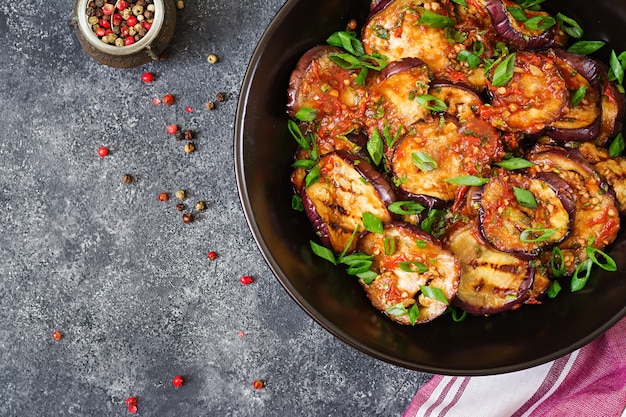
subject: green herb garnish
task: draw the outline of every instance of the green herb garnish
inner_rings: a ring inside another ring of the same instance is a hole
[[[412,158],[413,164],[419,168],[423,172],[431,171],[438,168],[437,162],[424,152],[418,151],[420,152],[412,152]]]
[[[513,191],[516,199],[518,203],[522,206],[527,208],[536,209],[538,205],[534,195],[531,191],[521,188],[513,187]]]

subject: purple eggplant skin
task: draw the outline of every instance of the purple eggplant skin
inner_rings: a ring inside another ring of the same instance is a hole
[[[416,67],[419,67],[427,65],[421,59],[413,57],[408,57],[400,60],[391,62],[383,69],[377,74],[377,81],[380,82],[392,76],[409,70]]]
[[[600,86],[603,75],[606,71],[603,64],[596,60],[588,56],[571,53],[559,48],[555,48],[551,50],[555,56],[561,59],[570,65],[587,80],[592,87],[596,88],[600,88]]]
[[[622,132],[624,119],[626,111],[626,100],[624,94],[620,92],[615,84],[606,80],[604,83],[602,94],[602,119],[600,131],[596,141],[597,145],[604,146],[608,143],[609,139]]]
[[[597,138],[600,133],[601,127],[601,117],[597,117],[590,125],[579,128],[568,129],[566,128],[558,128],[551,126],[547,126],[542,133],[549,136],[554,139],[561,142],[584,141],[592,141]]]
[[[564,208],[570,216],[570,227],[573,222],[576,208],[576,197],[574,192],[571,188],[570,185],[557,174],[552,172],[539,172],[534,176],[544,181],[555,191]]]
[[[328,45],[320,45],[310,49],[301,56],[291,74],[288,86],[288,94],[287,113],[290,118],[295,118],[295,115],[299,109],[298,107],[299,95],[301,86],[307,72],[312,62],[326,55],[334,53],[339,53],[343,52],[340,48]]]
[[[375,188],[385,205],[388,206],[397,200],[394,189],[380,172],[377,170],[370,164],[361,158],[344,150],[335,151],[339,157],[351,164],[357,172]]]
[[[370,7],[370,12],[367,18],[364,26],[366,26],[373,16],[377,14],[386,8],[387,6],[393,2],[393,0],[373,0]]]
[[[537,36],[528,36],[521,33],[514,29],[509,20],[509,17],[504,4],[501,0],[485,0],[486,7],[491,17],[493,25],[498,35],[505,39],[509,44],[520,50],[533,50],[542,49],[550,47],[555,44],[556,29],[556,25],[543,32]]]
[[[323,245],[329,248],[332,247],[328,226],[326,223],[318,213],[312,201],[309,197],[305,190],[305,186],[303,185],[300,190],[299,194],[303,203],[304,211],[308,218],[314,230],[319,237]]]
[[[424,206],[429,209],[442,209],[448,206],[449,202],[442,200],[438,198],[422,194],[417,194],[411,193],[399,187],[397,189],[397,195],[399,200],[407,200],[416,202]]]

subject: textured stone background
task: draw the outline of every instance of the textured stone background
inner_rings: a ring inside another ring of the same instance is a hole
[[[247,63],[267,24],[283,4],[283,0],[245,1],[188,1],[180,12],[168,60],[128,70],[113,69],[96,63],[82,51],[69,25],[73,3],[59,0],[23,0],[0,3],[0,342],[0,416],[128,416],[124,401],[129,395],[139,396],[139,414],[150,416],[400,416],[414,393],[430,376],[377,361],[339,342],[300,310],[269,271],[251,237],[237,195],[232,152],[234,118],[238,93]],[[162,203],[155,197],[164,190],[173,194],[178,188],[189,191],[188,205],[204,199],[209,207],[192,224],[184,225],[173,201]],[[185,155],[182,142],[173,141],[165,132],[165,125],[173,123],[197,131],[196,153]],[[203,106],[219,92],[226,92],[227,100],[210,113]],[[174,93],[178,103],[170,107],[153,105],[152,98]],[[139,76],[148,69],[158,77],[150,86],[142,83]],[[180,373],[187,383],[180,389],[173,389],[170,379]],[[255,283],[245,287],[238,282],[240,275],[253,275]],[[96,153],[99,146],[109,146],[111,154],[101,159]],[[137,180],[127,187],[119,181],[126,172]],[[251,388],[253,379],[263,379],[267,386],[261,390]],[[205,62],[211,52],[222,59],[215,66]],[[213,263],[205,255],[212,249],[220,255]],[[51,339],[53,329],[65,335],[59,342]]]

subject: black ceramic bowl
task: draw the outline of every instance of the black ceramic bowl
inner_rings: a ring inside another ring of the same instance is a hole
[[[332,334],[360,351],[393,364],[424,372],[454,375],[481,375],[501,373],[523,369],[550,361],[581,347],[601,334],[626,315],[626,235],[623,231],[608,252],[618,262],[618,273],[595,272],[584,290],[578,293],[563,292],[554,300],[546,299],[542,304],[488,317],[471,317],[457,324],[447,315],[427,324],[412,327],[395,324],[373,308],[355,278],[345,274],[344,270],[312,255],[308,242],[316,237],[304,214],[291,209],[292,188],[289,181],[290,167],[296,146],[287,129],[286,107],[288,78],[299,57],[313,45],[322,44],[331,32],[345,29],[347,22],[354,18],[362,25],[368,13],[369,0],[288,0],[268,27],[253,55],[243,83],[237,115],[235,141],[236,172],[241,200],[250,228],[265,259],[286,290],[303,309]],[[585,30],[585,39],[610,41],[598,56],[606,63],[612,48],[619,52],[626,50],[626,2],[611,0],[571,0],[558,5],[559,10],[581,22]],[[557,1],[543,4],[551,12]]]

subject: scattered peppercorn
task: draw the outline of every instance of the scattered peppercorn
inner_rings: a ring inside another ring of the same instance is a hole
[[[195,147],[193,143],[187,142],[184,147],[184,151],[188,154],[193,152],[195,151]]]
[[[162,202],[165,202],[169,200],[169,195],[165,192],[163,192],[158,195],[158,200]]]
[[[158,98],[153,98],[153,100],[152,100],[154,105],[159,105],[161,104],[161,100]]]
[[[127,408],[127,409],[129,412],[134,414],[137,413],[138,409],[139,408],[135,405],[129,405]]]
[[[126,406],[130,407],[132,405],[136,405],[137,403],[137,398],[133,396],[126,398]]]
[[[187,208],[186,207],[184,204],[180,203],[176,205],[176,210],[179,211],[183,211]]]
[[[216,252],[215,251],[211,251],[207,254],[207,258],[212,261],[216,259],[218,256]]]
[[[218,62],[218,59],[217,55],[213,54],[210,54],[207,58],[208,63],[213,64],[214,64]]]
[[[57,341],[61,340],[62,336],[61,332],[57,331],[53,331],[52,334],[52,338]]]
[[[239,337],[242,338],[244,337],[244,333],[243,331],[239,331],[238,334]]]
[[[182,201],[183,200],[186,198],[186,193],[184,190],[180,189],[175,192],[175,194],[176,198]]]
[[[253,387],[258,390],[264,388],[264,382],[262,380],[258,379],[254,381],[253,382]]]
[[[186,112],[189,113],[193,112],[193,107],[191,106],[186,106],[185,109]]]
[[[180,10],[184,9],[185,5],[183,0],[178,0],[176,3],[176,7],[179,11]]]
[[[183,130],[183,138],[186,140],[192,140],[193,138],[193,131],[189,130],[185,130],[184,132]]]
[[[226,98],[226,94],[222,92],[218,92],[216,95],[216,100],[219,102],[224,102]]]
[[[173,135],[177,133],[178,131],[178,126],[174,124],[170,124],[172,125],[168,125],[166,128],[167,133]]]
[[[189,224],[193,222],[194,218],[193,214],[189,213],[185,213],[182,217],[182,222],[185,224]]]
[[[251,276],[245,275],[240,277],[240,282],[244,285],[248,285],[252,283],[253,282],[253,278]]]
[[[164,95],[162,102],[167,105],[170,106],[174,104],[175,100],[174,96],[171,94],[169,93]]]
[[[356,30],[357,26],[357,22],[356,19],[352,19],[348,22],[347,27],[347,31],[352,31]]]
[[[133,178],[131,175],[127,174],[123,175],[121,180],[122,184],[127,185],[131,184],[133,182]]]
[[[145,73],[141,74],[141,80],[145,83],[151,83],[153,80],[154,82],[154,74],[153,74],[150,72],[143,72]]]
[[[172,383],[175,388],[180,388],[183,384],[184,380],[183,379],[180,375],[178,375],[173,378]]]
[[[204,211],[206,209],[206,205],[204,201],[198,201],[195,205],[195,209],[198,211]]]
[[[212,101],[210,101],[205,104],[206,109],[210,111],[215,109],[215,103]]]
[[[108,155],[109,153],[109,149],[105,147],[100,147],[97,152],[100,157],[104,157]]]

